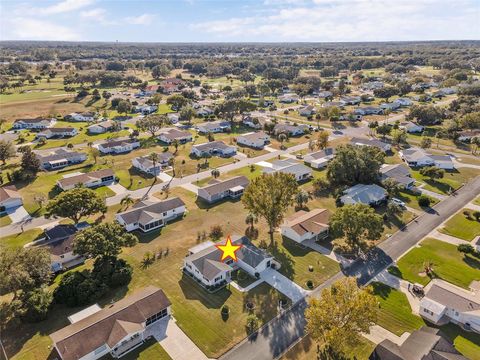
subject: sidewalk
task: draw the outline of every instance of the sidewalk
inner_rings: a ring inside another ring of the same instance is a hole
[[[435,229],[428,236],[428,237],[432,237],[442,241],[445,242],[455,245],[465,244],[469,244],[471,243],[467,241],[462,239],[457,238],[453,236],[442,233]]]

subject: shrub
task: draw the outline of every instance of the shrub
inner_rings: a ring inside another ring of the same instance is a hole
[[[431,203],[431,201],[429,197],[425,195],[420,195],[418,198],[418,202],[419,206],[424,207],[429,207]]]
[[[472,245],[468,244],[459,244],[457,248],[458,251],[467,254],[472,254],[476,251],[475,250]]]
[[[223,230],[221,226],[219,225],[215,225],[211,227],[210,231],[209,236],[211,239],[216,240],[220,239],[223,235]]]
[[[307,280],[306,285],[309,289],[313,289],[314,284],[312,280]]]
[[[465,210],[464,209],[463,214],[466,218],[470,220],[471,218],[471,214],[469,210]]]
[[[474,211],[473,213],[473,217],[477,220],[475,221],[480,221],[480,211]]]
[[[224,315],[228,315],[230,311],[229,306],[225,304],[225,305],[222,306],[221,310],[221,314]]]
[[[38,322],[46,319],[49,310],[53,299],[52,293],[43,289],[35,289],[34,291],[28,292],[22,296],[22,320],[29,322]]]

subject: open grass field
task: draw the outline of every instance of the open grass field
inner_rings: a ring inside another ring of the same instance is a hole
[[[308,335],[305,337],[293,347],[285,354],[281,358],[281,360],[317,360],[317,345]],[[347,349],[343,355],[346,359],[359,360],[367,360],[375,347],[375,344],[364,338],[361,338],[360,342],[355,346],[349,349]]]
[[[418,170],[411,170],[412,177],[419,181],[425,183],[424,189],[436,192],[443,194],[447,194],[451,191],[456,190],[470,179],[476,176],[480,175],[480,170],[476,169],[468,168],[462,168],[452,171],[446,171],[443,179],[433,181],[421,175]]]
[[[446,234],[468,241],[470,241],[480,234],[480,221],[475,220],[472,215],[469,219],[462,213],[468,209],[464,209],[455,215],[445,223],[444,227],[440,228],[439,231]],[[470,211],[469,210],[470,214],[474,211]]]
[[[38,229],[33,229],[25,231],[25,232],[7,236],[2,236],[0,239],[0,246],[4,246],[8,248],[21,247],[26,244],[35,240],[43,234],[43,230],[36,228]]]
[[[413,314],[406,295],[400,291],[392,288],[387,285],[377,282],[372,283],[373,292],[377,299],[380,305],[380,309],[378,315],[377,324],[382,327],[392,332],[398,336],[400,336],[405,332],[413,332],[426,324],[421,317]]]
[[[461,287],[467,288],[472,281],[480,279],[480,261],[475,257],[458,252],[455,245],[443,242],[432,238],[428,238],[420,243],[420,246],[412,249],[397,262],[400,277],[414,283],[419,283],[425,285],[431,280],[428,276],[423,276],[424,269],[423,266],[424,262],[429,261],[433,263],[433,271],[437,277]]]
[[[308,248],[302,247],[295,242],[287,238],[283,238],[276,240],[277,244],[275,248],[270,248],[269,250],[275,258],[283,266],[278,271],[302,287],[308,289],[305,283],[309,280],[313,281],[314,288],[318,286],[340,270],[338,263],[319,253]],[[313,266],[313,271],[309,271],[309,266]]]

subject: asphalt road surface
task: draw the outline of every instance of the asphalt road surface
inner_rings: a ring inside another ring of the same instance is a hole
[[[451,196],[437,204],[431,211],[425,213],[386,240],[368,255],[367,259],[355,262],[347,269],[336,274],[313,292],[311,296],[319,296],[322,289],[329,286],[335,281],[345,276],[357,276],[359,284],[363,285],[367,283],[374,277],[411,248],[449,217],[458,211],[480,194],[480,177],[479,175]],[[259,330],[259,332],[246,339],[221,357],[222,360],[271,360],[279,357],[293,344],[304,335],[304,328],[305,324],[304,311],[307,305],[305,299],[295,304],[291,309],[273,320]]]

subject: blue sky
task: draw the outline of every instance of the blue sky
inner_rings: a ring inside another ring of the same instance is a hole
[[[480,0],[237,0],[152,0],[148,1],[114,0],[62,0],[44,1],[0,0],[0,40],[67,40],[90,41],[151,42],[270,42],[303,41],[321,42],[358,41],[480,39]]]

